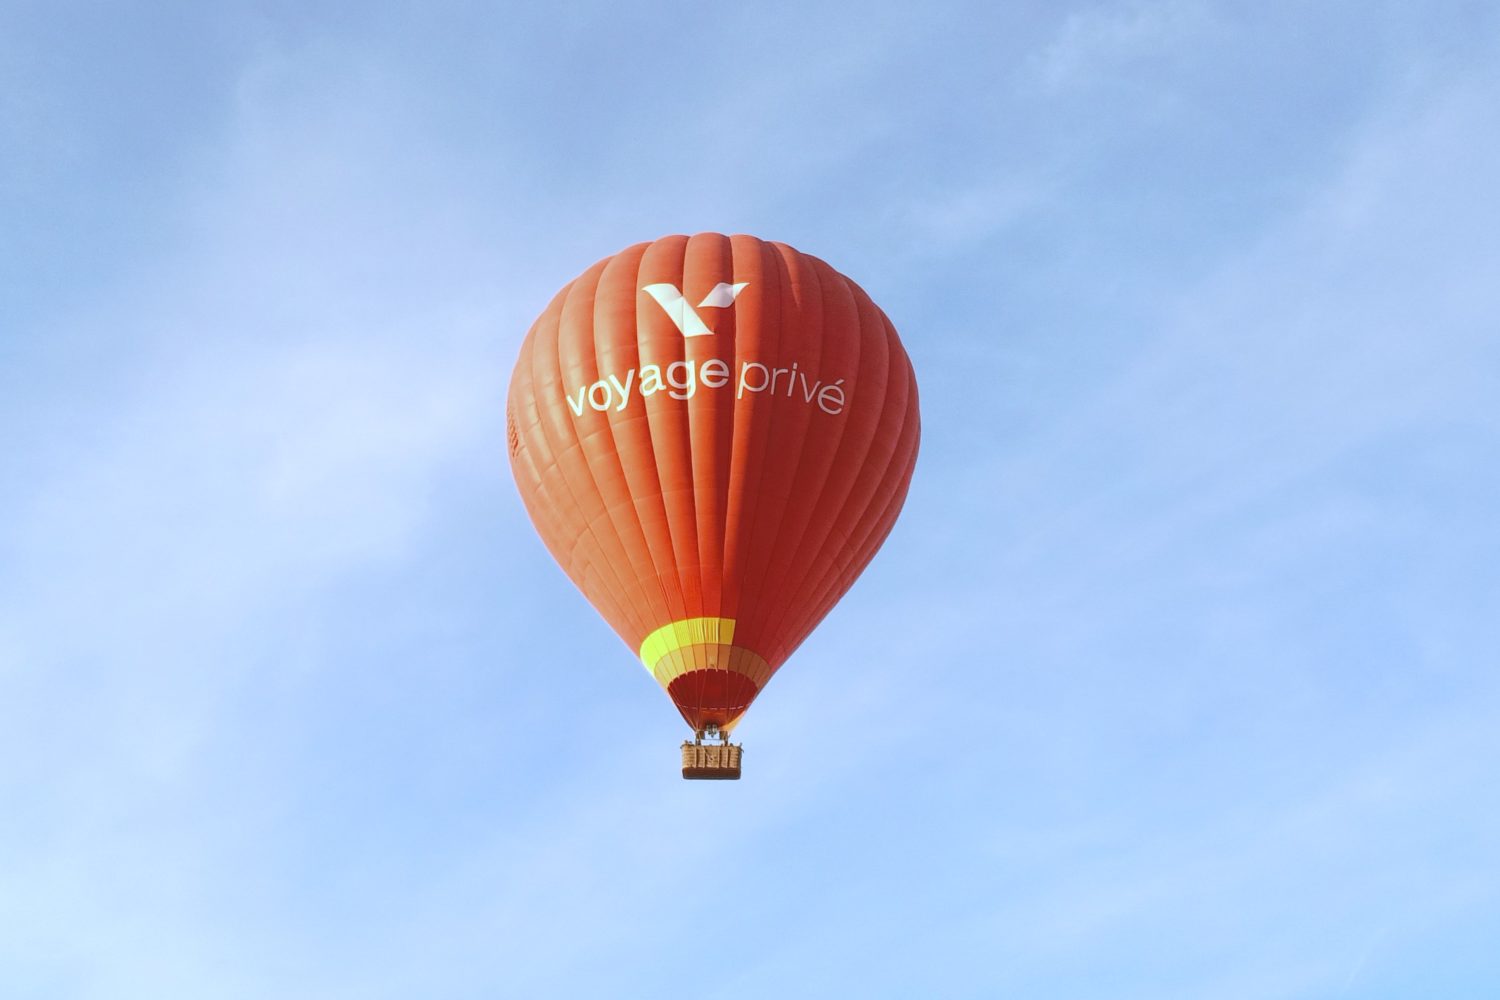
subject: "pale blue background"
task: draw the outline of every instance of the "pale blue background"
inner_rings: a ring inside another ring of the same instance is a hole
[[[97,1000],[556,997],[1486,998],[1500,993],[1500,235],[1500,8],[1484,2],[953,4],[68,4],[11,1],[0,17],[0,994]],[[824,257],[866,287],[902,330],[924,391],[925,442],[908,508],[884,552],[742,725],[748,776],[737,785],[684,784],[674,770],[681,720],[534,540],[504,462],[503,393],[522,333],[557,288],[593,261],[640,239],[696,230],[749,231]]]

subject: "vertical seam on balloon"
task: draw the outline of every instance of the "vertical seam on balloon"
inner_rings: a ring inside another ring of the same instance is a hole
[[[677,616],[662,578],[656,548],[641,521],[637,503],[641,498],[632,487],[624,462],[619,455],[619,439],[612,416],[607,411],[605,418],[611,445],[609,451],[618,467],[631,503],[630,521],[641,539],[642,551],[646,554],[654,580],[654,590],[649,590],[641,583],[644,594],[656,593],[660,595],[662,612],[671,620]],[[641,262],[655,242],[644,247],[630,278],[632,292],[631,325],[638,360],[640,355],[639,325],[635,298],[639,293],[639,275]],[[599,302],[596,296],[591,326],[595,355],[598,356],[600,343]],[[646,467],[656,485],[657,495],[661,492],[659,475],[655,463],[654,449],[650,449]],[[658,625],[655,614],[647,616],[645,626],[647,632]]]
[[[828,274],[815,264],[810,267],[818,283],[819,326],[825,344],[829,336],[829,314],[825,292],[825,279],[832,278],[839,291],[848,297],[852,306],[855,330],[854,342],[856,346],[851,367],[853,381],[847,385],[846,399],[857,390],[859,365],[864,352],[863,328],[857,299],[849,288],[847,280],[825,264]],[[782,627],[796,605],[797,587],[782,587],[775,610],[776,617],[767,622],[765,631],[769,641],[779,643]],[[804,542],[808,526],[817,510],[817,503],[827,486],[834,464],[830,461],[823,464],[816,490],[811,495],[808,517],[798,537],[792,544],[799,546]],[[803,560],[800,574],[793,563],[787,571],[788,578],[795,576],[798,586],[813,572],[827,536],[818,540],[818,552]],[[831,454],[835,459],[843,446],[850,420],[846,413],[840,422]],[[819,371],[823,372],[823,362],[828,352],[820,346]],[[802,466],[799,460],[799,477]]]
[[[654,493],[666,531],[667,553],[658,553],[648,538],[645,543],[667,618],[656,625],[687,618],[687,607],[677,572],[676,543],[660,472],[655,430],[650,419],[650,409],[646,399],[642,397],[643,416],[646,426],[643,440],[647,448],[648,460],[645,464],[655,485]],[[637,259],[631,275],[632,302],[631,327],[637,358],[642,355],[642,346],[639,297],[641,288],[641,277],[646,257],[664,241],[658,240],[647,246]],[[618,441],[612,419],[610,425],[612,441],[616,442],[613,453],[621,464],[622,477],[629,483],[629,477],[618,454]],[[672,662],[680,668],[683,662],[682,654],[674,652]],[[596,322],[595,331],[597,349],[599,330]],[[666,582],[670,575],[672,588]],[[648,499],[637,495],[636,500]],[[674,603],[673,590],[677,593]]]
[[[557,447],[549,432],[548,422],[540,415],[541,404],[536,393],[536,376],[538,363],[546,363],[548,352],[538,352],[533,344],[529,359],[531,369],[530,392],[531,400],[538,410],[537,426],[551,454],[553,468],[563,491],[568,497],[582,524],[583,533],[593,536],[597,552],[603,555],[604,545],[576,494],[561,463],[561,457],[566,449]],[[561,358],[561,321],[567,296],[578,283],[576,278],[561,292],[556,321],[549,326],[554,335],[550,357],[557,370],[559,385],[563,382]],[[629,589],[617,575],[616,581],[621,587],[616,596],[617,605],[625,615],[630,616]],[[576,431],[572,434],[576,442]],[[574,549],[578,545],[575,538]],[[606,566],[610,560],[604,559]]]
[[[657,452],[658,438],[657,430],[648,417],[647,425],[653,458],[652,466],[658,473],[658,493],[662,506],[671,558],[670,576],[680,603],[673,620],[682,620],[690,617],[692,613],[688,598],[688,592],[682,576],[678,554],[681,527],[673,515],[675,503],[668,497],[661,479],[660,459]],[[691,405],[685,408],[682,424],[686,437],[674,442],[669,430],[664,432],[663,440],[670,449],[674,444],[687,456],[689,484],[693,477],[693,454],[691,436]],[[684,294],[686,294],[685,272],[687,251],[691,241],[691,236],[682,245],[682,262],[676,270]],[[691,550],[694,560],[698,551],[695,519],[694,523]],[[680,339],[683,361],[688,359],[687,337]],[[640,327],[637,323],[636,333],[638,353],[640,348]],[[639,267],[634,285],[641,287]],[[696,653],[691,653],[692,663],[696,663]],[[688,658],[684,657],[684,667],[689,666]],[[690,400],[684,400],[684,404],[690,404]],[[696,502],[693,513],[696,518]]]
[[[903,479],[909,484],[910,470],[914,457],[910,446],[902,447],[916,407],[914,376],[907,361],[903,365],[906,372],[907,394],[900,420],[892,431],[893,442],[883,472],[858,515],[849,519],[850,527],[840,555],[808,593],[805,605],[808,610],[801,619],[808,632],[827,614],[855,581],[846,578],[850,566],[857,564],[862,568],[873,558],[874,551],[868,547],[868,540],[894,508],[898,510],[905,495],[901,485]],[[893,344],[898,344],[893,329],[888,329],[888,337]]]
[[[738,447],[739,408],[731,395],[726,418],[722,411],[717,418],[726,421],[728,448],[723,460],[724,474],[722,491],[716,476],[715,484],[716,502],[722,529],[719,541],[718,574],[714,606],[709,613],[722,619],[729,610],[738,622],[743,591],[740,580],[733,581],[736,598],[733,608],[726,607],[726,592],[731,584],[729,577],[731,539],[740,535],[729,522],[730,511],[735,502],[732,489],[735,480],[736,462],[745,460]],[[741,312],[737,310],[733,313],[732,332],[727,354],[733,359],[730,384],[737,387],[742,337]],[[736,281],[740,272],[736,239],[732,236],[727,238],[730,275],[731,281]],[[736,646],[730,646],[724,655],[727,668],[733,668],[741,657]],[[750,294],[764,300],[764,288],[756,287]],[[741,503],[739,510],[742,522],[744,510]],[[758,247],[760,240],[753,243]]]
[[[852,525],[844,549],[844,557],[834,563],[807,596],[807,612],[799,622],[806,636],[827,615],[853,584],[852,578],[839,586],[850,565],[868,566],[880,545],[870,546],[870,540],[882,523],[887,524],[887,534],[905,501],[920,440],[920,410],[914,373],[894,331],[887,321],[886,327],[888,340],[899,354],[906,375],[907,395],[901,418],[894,431],[895,440],[885,470],[866,504]],[[909,443],[902,447],[909,431],[912,435]],[[872,511],[877,515],[865,524]],[[882,493],[888,489],[890,493],[882,499]]]
[[[723,435],[724,411],[722,400],[712,395],[704,395],[709,402],[704,409],[713,415],[708,458],[711,464],[708,470],[712,483],[709,493],[712,499],[709,522],[717,522],[713,528],[720,534],[717,547],[722,553],[723,522],[727,516],[727,496],[728,466],[724,467],[725,496],[721,496],[719,483],[721,463],[719,444]],[[722,272],[726,256],[728,260],[728,279],[731,285],[737,283],[731,237],[720,234],[709,237],[713,240],[712,271],[716,279]],[[725,325],[732,344],[738,342],[739,312],[728,308],[716,332],[717,353],[722,356]],[[700,537],[698,541],[700,593],[707,614],[706,599],[710,569],[704,555],[705,549],[712,550],[712,537],[707,540]],[[728,671],[731,665],[728,651],[732,646],[724,645],[711,654],[707,667]],[[714,617],[720,617],[723,598],[723,569],[722,560],[714,570],[720,579],[714,582]],[[697,471],[695,466],[695,514],[701,522],[703,518],[698,500]],[[733,413],[731,405],[728,423],[732,443]]]
[[[593,488],[600,498],[606,516],[615,536],[622,554],[629,564],[631,546],[626,537],[632,528],[639,538],[641,549],[649,552],[649,545],[641,532],[632,510],[629,515],[623,516],[617,513],[611,497],[606,495],[601,485],[593,454],[577,422],[569,423]],[[599,373],[598,341],[596,322],[600,290],[610,262],[621,255],[609,258],[594,278],[591,286],[587,318],[588,338],[595,374]],[[637,607],[637,594],[643,590],[638,579],[629,583],[634,573],[626,573],[627,599],[632,609]],[[638,628],[649,627],[649,619],[637,611]],[[605,413],[605,425],[610,424]],[[614,454],[612,446],[607,453]],[[559,338],[559,352],[562,346]]]
[[[852,288],[860,315],[859,325],[863,332],[872,326],[867,320],[873,312],[880,334],[885,334],[884,369],[881,379],[881,408],[873,425],[863,441],[855,474],[832,522],[836,527],[824,541],[814,561],[809,563],[809,572],[797,584],[795,606],[803,609],[792,619],[791,626],[783,630],[788,639],[789,650],[801,644],[810,630],[803,628],[811,596],[821,593],[828,578],[840,576],[844,571],[853,533],[852,527],[875,500],[888,469],[876,471],[867,497],[861,501],[858,492],[870,463],[871,455],[881,437],[881,420],[889,404],[893,369],[892,343],[884,317],[869,299]],[[823,570],[814,572],[812,568],[821,564]],[[845,525],[850,525],[850,531],[839,530]]]
[[[586,583],[590,572],[598,579],[604,598],[611,602],[611,608],[626,627],[633,626],[635,617],[630,606],[628,585],[614,570],[602,538],[595,532],[571,488],[545,435],[534,388],[529,386],[525,404],[537,412],[537,426],[544,438],[550,466],[554,470],[551,483],[538,475],[539,489],[544,490],[550,502],[570,508],[575,518],[584,528],[569,540],[568,548],[558,554],[558,561],[570,578],[575,578],[571,567],[576,565],[581,579],[574,579],[576,587],[593,601]],[[554,531],[558,524],[556,514],[549,508],[533,519],[549,525]],[[616,624],[609,614],[604,616],[613,628]]]
[[[699,534],[700,505],[697,487],[697,455],[694,446],[693,424],[694,404],[699,395],[696,391],[693,396],[684,401],[685,416],[683,423],[685,440],[680,443],[688,457],[688,479],[692,493],[692,553],[697,566],[698,590],[698,616],[707,613],[701,602],[704,591],[702,549]],[[680,272],[680,288],[683,295],[688,296],[688,268],[694,241],[704,238],[705,233],[688,237],[684,244]],[[698,646],[694,646],[690,655],[694,669],[703,670],[708,668],[704,660],[706,654]],[[685,336],[682,340],[684,360],[691,360],[691,348]],[[696,361],[691,361],[695,369],[695,383],[701,391],[701,371]],[[679,587],[684,583],[679,577]],[[690,610],[685,607],[684,615]]]
[[[751,575],[754,567],[753,543],[761,541],[758,528],[764,493],[757,489],[754,494],[754,504],[746,521],[750,534],[751,554],[744,567],[740,592],[742,611],[738,609],[736,616],[745,632],[738,635],[749,634],[754,642],[763,643],[764,637],[755,616],[759,609],[760,601],[755,577]],[[783,260],[779,252],[769,242],[757,241],[757,249],[761,258],[761,273],[774,270],[777,284],[774,298],[776,314],[774,323],[775,343],[772,353],[773,359],[781,356],[786,331],[785,312],[786,291],[784,287]],[[776,417],[778,409],[774,404],[774,390],[768,396],[762,456],[768,455],[775,439]],[[737,372],[743,366],[737,350]],[[765,478],[765,460],[761,464],[761,478]],[[769,259],[773,264],[772,269],[765,266]],[[765,659],[766,653],[759,653]]]
[[[715,409],[713,488],[714,501],[720,533],[718,540],[718,580],[715,589],[716,614],[723,616],[726,585],[725,553],[729,534],[728,516],[730,503],[730,488],[734,474],[733,461],[736,432],[736,409],[731,395],[727,408],[720,402]],[[738,284],[740,272],[733,236],[720,236],[717,244],[716,267],[721,269],[726,258],[730,284]],[[730,341],[728,354],[737,359],[741,340],[741,317],[747,303],[734,310],[728,310],[726,319]],[[715,651],[714,666],[725,672],[726,688],[728,674],[735,671],[740,657],[737,645],[727,644]],[[764,302],[764,281],[758,282],[751,295]],[[731,368],[729,386],[738,388],[738,364]],[[727,454],[719,455],[719,442],[728,439]],[[738,630],[740,608],[736,605],[733,619]],[[749,239],[758,245],[759,241],[751,237],[740,236],[740,242]],[[725,719],[725,726],[732,726],[734,718]],[[721,340],[719,357],[725,353]]]
[[[814,414],[808,413],[802,424],[802,432],[797,444],[796,464],[788,483],[788,495],[777,516],[776,527],[769,537],[767,544],[773,546],[755,591],[759,595],[770,589],[776,581],[772,573],[777,563],[777,556],[786,542],[782,537],[788,513],[794,506],[807,452],[807,443],[812,432]],[[818,363],[820,373],[825,355],[824,342],[827,336],[826,318],[821,291],[821,277],[819,277],[817,306],[818,324]],[[775,257],[785,270],[778,271],[787,284],[780,299],[783,303],[792,294],[790,264],[780,248],[773,244]],[[770,649],[774,644],[775,632],[768,621],[762,621],[759,628],[761,645]],[[779,603],[785,596],[778,593],[774,599],[768,602],[763,598],[757,598],[765,607],[756,609],[779,613]],[[799,337],[795,351],[806,339]],[[796,251],[792,251],[800,262],[803,256]],[[810,269],[817,275],[816,266]]]
[[[710,570],[704,552],[713,550],[712,539],[699,538],[699,563],[700,597],[705,615],[722,620],[724,584],[723,550],[727,533],[728,485],[732,469],[729,463],[733,448],[734,410],[731,396],[726,419],[724,402],[713,394],[704,397],[711,401],[705,408],[713,414],[712,437],[710,441],[712,515],[709,519],[718,533],[718,561],[713,571],[719,578],[713,582],[713,606],[709,608],[707,599]],[[726,316],[716,331],[717,353],[722,358],[727,325],[731,352],[739,341],[739,313],[735,310],[726,310]],[[724,258],[728,258],[729,282],[736,283],[732,237],[719,235],[715,244],[714,269],[716,277],[722,270]],[[729,669],[732,652],[721,651],[715,654],[714,664]],[[719,446],[727,424],[730,455],[721,455]],[[695,514],[702,521],[701,507],[699,503],[695,469]],[[719,486],[721,468],[723,472],[723,487]]]
[[[881,397],[874,405],[878,406],[875,422],[863,439],[850,442],[851,447],[858,449],[852,466],[853,472],[829,523],[832,527],[820,542],[818,549],[804,564],[804,570],[790,591],[786,608],[803,608],[810,584],[819,584],[831,565],[837,563],[837,556],[844,544],[838,540],[840,526],[846,523],[849,505],[859,484],[879,429],[881,413],[888,397],[890,374],[890,353],[888,344],[884,356],[884,368],[877,383],[871,383],[869,379],[861,381],[862,365],[870,342],[868,315],[860,292],[853,282],[833,271],[853,303],[854,321],[861,346],[847,398],[853,398],[854,391],[862,385],[867,397],[873,384],[880,385]],[[776,655],[786,655],[806,637],[797,627],[801,619],[801,612],[789,612],[790,620],[784,616],[778,630],[787,646]],[[847,413],[845,434],[854,415],[851,410]]]
[[[870,524],[858,545],[851,547],[851,551],[858,553],[863,560],[861,566],[867,566],[878,553],[893,530],[908,494],[909,480],[905,483],[897,485],[880,509],[879,514]],[[852,588],[855,579],[843,580],[841,573],[826,580],[818,595],[808,603],[809,610],[804,618],[806,634],[810,634]]]
[[[612,506],[602,490],[587,448],[576,422],[564,417],[563,421],[567,428],[595,492],[599,497],[604,514],[612,528],[623,554],[628,555],[628,546],[625,541],[620,522],[612,510]],[[563,315],[571,298],[571,293],[559,311],[558,332],[554,347],[554,353],[559,375],[559,384],[565,385],[562,351],[563,341]],[[599,284],[608,265],[594,276],[590,289],[590,335],[592,339],[592,314],[596,304]],[[634,594],[636,587],[623,580],[626,588],[624,592],[626,608],[634,608]],[[588,530],[598,536],[589,521]],[[595,368],[597,374],[597,348],[595,348]],[[578,289],[577,279],[572,288]]]
[[[599,498],[601,511],[605,520],[598,530],[593,527],[594,521],[590,519],[589,528],[597,540],[606,523],[614,536],[616,547],[628,562],[629,546],[619,520],[613,511],[608,498],[599,487],[599,482],[577,422],[564,417],[574,448],[588,475],[588,481],[593,491]],[[636,610],[638,584],[632,581],[629,575],[611,565],[611,569],[622,586],[624,602],[630,616],[639,619],[639,614]],[[560,379],[558,383],[565,385],[562,353],[564,324],[560,312],[555,350]],[[592,302],[597,296],[599,280],[605,270],[601,267],[586,290],[590,300],[590,315],[593,307]],[[566,300],[562,311],[568,310]],[[594,364],[597,370],[597,357]]]
[[[657,431],[647,409],[647,439],[650,445],[651,457],[650,466],[656,474],[657,492],[666,528],[670,573],[661,575],[662,580],[670,577],[679,604],[673,611],[673,622],[689,618],[690,610],[679,567],[678,550],[678,529],[662,479]],[[682,262],[676,269],[679,287],[686,293],[683,276],[689,239],[684,240],[682,248]],[[681,669],[690,669],[689,657],[696,654],[685,654],[680,649],[673,652]],[[642,254],[632,283],[638,292],[642,286],[641,275],[646,255]],[[641,350],[641,325],[639,321],[639,302],[637,302],[635,332],[637,355]],[[689,476],[691,480],[692,456],[691,437],[685,442],[678,442],[688,454]],[[685,336],[680,340],[684,361],[687,357],[687,340]],[[694,525],[694,540],[693,551],[696,557],[696,525]],[[690,430],[690,416],[684,416],[684,424]],[[664,587],[665,592],[670,606],[670,592]],[[668,436],[666,442],[669,448],[673,445]]]
[[[900,432],[901,441],[910,431],[911,439],[905,450],[899,447],[893,454],[892,467],[906,470],[897,479],[887,481],[891,486],[890,494],[878,511],[878,515],[865,529],[859,541],[850,548],[857,558],[863,558],[862,567],[872,561],[892,531],[907,497],[920,441],[920,420],[917,402],[914,395],[907,409],[908,419],[904,420]],[[854,580],[849,580],[840,587],[840,575],[836,575],[825,583],[815,599],[809,603],[806,630],[810,634],[853,585]],[[900,461],[894,460],[897,453],[901,455]],[[915,389],[914,375],[910,382]]]
[[[749,549],[760,499],[749,474],[761,472],[756,463],[762,467],[772,434],[773,410],[768,410],[764,419],[764,431],[758,435],[748,433],[756,428],[758,395],[752,395],[741,411],[737,387],[733,418],[733,438],[738,440],[741,418],[747,421],[746,448],[740,449],[732,440],[729,483],[726,493],[726,527],[722,565],[727,578],[730,566],[731,538],[737,550],[734,564],[735,601],[731,617],[742,623],[748,623],[747,581]],[[728,519],[736,470],[742,465],[744,473],[737,517],[731,525]],[[734,348],[734,373],[741,373],[746,362],[739,325],[737,321]],[[755,272],[765,276],[766,243],[752,237],[750,247],[760,260]],[[734,271],[738,275],[738,246],[731,240],[731,258]],[[771,296],[763,286],[759,291],[763,314]],[[761,340],[764,341],[767,324],[763,320],[760,325]],[[776,327],[777,345],[781,342],[779,322]]]

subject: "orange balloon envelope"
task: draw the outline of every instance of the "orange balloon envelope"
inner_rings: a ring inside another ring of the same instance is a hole
[[[507,418],[511,465],[527,510],[551,554],[667,692],[693,730],[732,728],[779,667],[851,586],[890,532],[908,491],[919,443],[918,393],[911,365],[892,324],[861,288],[822,261],[785,245],[742,235],[699,234],[637,244],[592,266],[557,294],[526,336],[510,385]]]

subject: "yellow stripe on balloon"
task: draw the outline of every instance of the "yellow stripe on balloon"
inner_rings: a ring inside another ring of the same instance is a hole
[[[653,631],[645,639],[640,648],[640,658],[647,670],[654,673],[655,666],[662,658],[683,647],[698,644],[731,644],[734,635],[735,619],[712,617],[697,617],[672,622]]]

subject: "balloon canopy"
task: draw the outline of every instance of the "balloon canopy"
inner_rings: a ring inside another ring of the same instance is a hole
[[[890,321],[859,287],[822,261],[785,245],[742,235],[699,234],[639,243],[597,263],[560,290],[526,335],[510,386],[507,413],[510,462],[526,508],[552,556],[664,688],[693,730],[731,730],[774,673],[845,593],[889,534],[907,494],[919,444],[918,393],[911,364]]]

